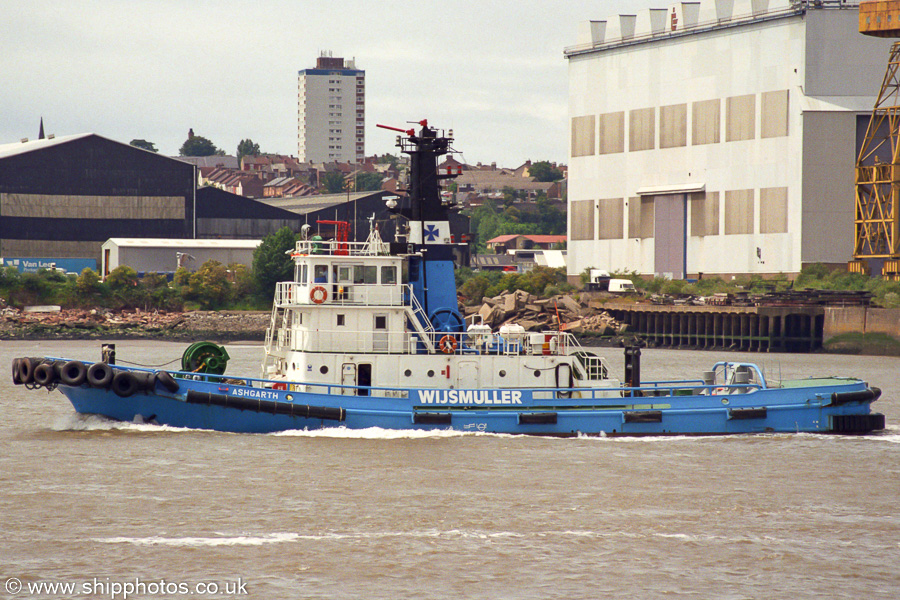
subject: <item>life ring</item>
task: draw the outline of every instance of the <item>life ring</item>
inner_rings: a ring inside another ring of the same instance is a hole
[[[310,298],[314,303],[319,304],[323,303],[327,298],[327,291],[324,287],[320,286],[315,286],[310,293]]]
[[[446,354],[452,354],[456,351],[457,343],[456,339],[450,335],[446,335],[441,338],[439,342],[439,346],[442,352]]]

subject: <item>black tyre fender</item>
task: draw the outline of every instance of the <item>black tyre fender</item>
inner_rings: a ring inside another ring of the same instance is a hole
[[[155,377],[155,373],[149,372],[130,372],[136,379],[139,390],[151,390],[155,388],[156,379]]]
[[[35,359],[24,357],[19,359],[19,379],[22,384],[29,384],[33,382],[33,376],[35,367],[40,363],[39,359]]]
[[[87,379],[87,368],[82,361],[73,360],[65,363],[60,367],[59,376],[62,383],[69,386],[78,387],[85,383]]]
[[[34,367],[33,377],[34,383],[42,386],[46,386],[54,383],[57,379],[57,374],[53,363],[49,362],[44,362]]]
[[[20,358],[14,358],[12,362],[12,379],[14,384],[18,385],[22,384],[19,373],[19,364],[21,360]]]
[[[107,363],[99,362],[90,366],[87,371],[87,382],[91,387],[100,388],[108,388],[113,380],[113,370]]]
[[[127,371],[119,371],[114,376],[112,380],[111,388],[114,393],[121,397],[128,397],[133,395],[139,390],[140,386],[137,379],[134,374]]]
[[[174,393],[178,391],[180,387],[174,377],[166,371],[158,371],[156,374],[156,381],[169,392]]]

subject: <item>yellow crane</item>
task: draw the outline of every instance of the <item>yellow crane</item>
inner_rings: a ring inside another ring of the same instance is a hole
[[[891,48],[887,68],[857,160],[855,184],[856,191],[854,260],[849,265],[851,271],[866,272],[870,259],[883,260],[882,277],[900,281],[900,189],[900,42],[895,42]],[[900,0],[875,0],[859,2],[859,33],[885,38],[900,38]]]

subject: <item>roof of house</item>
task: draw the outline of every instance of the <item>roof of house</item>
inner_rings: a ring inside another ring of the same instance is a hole
[[[534,235],[512,234],[498,236],[487,241],[486,244],[500,244],[508,242],[521,237],[536,243],[562,243],[567,241],[567,235],[544,235],[540,234]]]

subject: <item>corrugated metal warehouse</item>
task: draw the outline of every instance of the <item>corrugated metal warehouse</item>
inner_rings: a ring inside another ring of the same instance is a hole
[[[100,245],[111,237],[193,237],[195,175],[193,165],[92,134],[80,134],[0,146],[0,257],[52,257],[100,259]]]
[[[569,110],[571,129],[569,173],[569,277],[575,277],[588,267],[679,277],[707,275],[796,273],[808,263],[847,264],[854,247],[854,164],[886,66],[890,42],[858,34],[858,3],[839,0],[703,0],[582,23],[576,45],[565,50],[569,66]]]
[[[333,226],[315,224],[317,220],[350,221],[354,240],[365,241],[369,231],[368,218],[374,214],[384,240],[392,241],[396,222],[385,206],[385,191],[289,198],[276,198],[257,201],[209,187],[196,190],[195,165],[147,151],[94,134],[81,134],[0,145],[0,257],[7,259],[39,258],[46,262],[67,258],[93,259],[102,272],[132,259],[106,260],[100,246],[109,239],[203,239],[258,240],[286,226],[297,232],[306,223],[326,237],[333,235]],[[138,270],[174,270],[174,252],[171,257],[131,266]],[[468,219],[457,214],[451,223],[453,233],[468,233]],[[237,262],[225,256],[210,256],[221,263]]]

